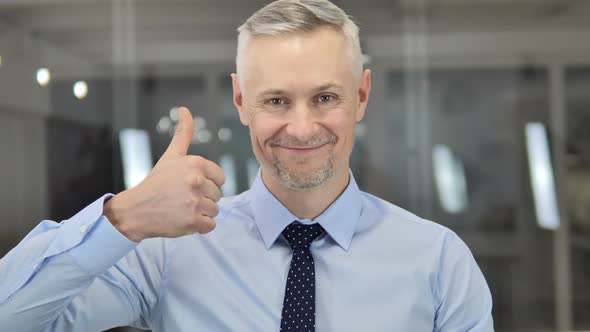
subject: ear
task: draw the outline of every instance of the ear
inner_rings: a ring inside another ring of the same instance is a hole
[[[365,112],[366,108],[369,98],[371,87],[371,73],[369,69],[363,71],[358,91],[359,101],[356,116],[356,120],[357,122],[361,121],[364,117]]]
[[[239,114],[240,120],[243,125],[248,126],[249,122],[248,118],[244,111],[243,106],[243,97],[242,92],[240,88],[239,80],[236,74],[232,72],[231,77],[232,81],[233,97],[233,102]]]

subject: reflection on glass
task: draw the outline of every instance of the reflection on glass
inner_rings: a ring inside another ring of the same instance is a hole
[[[232,196],[237,194],[237,183],[234,157],[228,154],[225,154],[221,156],[219,164],[223,171],[226,177],[226,180],[224,184],[221,189],[223,196]]]
[[[119,135],[119,139],[121,147],[121,154],[123,166],[123,171],[124,181],[126,189],[133,187],[141,182],[149,173],[153,166],[150,143],[147,131],[143,130],[127,128],[120,131]]]
[[[528,159],[530,172],[529,171],[532,188],[538,225],[544,229],[556,230],[559,226],[559,221],[554,182],[553,170],[551,165],[549,147],[545,127],[542,123],[526,123],[526,139]]]
[[[464,169],[462,161],[455,157],[448,146],[438,144],[433,149],[433,159],[435,180],[438,194],[442,207],[448,212],[453,213],[457,213],[465,210],[467,203],[466,182]]]

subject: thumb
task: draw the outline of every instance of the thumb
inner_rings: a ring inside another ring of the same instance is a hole
[[[174,153],[176,155],[183,156],[187,155],[188,149],[191,143],[194,131],[194,124],[192,116],[189,110],[185,107],[181,107],[179,110],[179,123],[176,129],[175,133],[169,146],[166,151],[166,154],[170,153]]]

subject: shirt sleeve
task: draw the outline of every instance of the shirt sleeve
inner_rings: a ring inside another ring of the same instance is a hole
[[[117,326],[131,325],[148,329],[159,294],[159,288],[167,254],[167,245],[163,239],[151,239],[143,241],[139,244],[129,240],[116,229],[103,214],[103,205],[113,194],[107,194],[95,201],[71,218],[60,223],[44,220],[37,226],[14,248],[0,260],[0,319],[5,329],[13,331],[98,331]]]
[[[438,299],[434,332],[445,332],[458,331],[465,332],[494,332],[492,313],[492,298],[486,281],[467,245],[453,232],[449,231],[444,241],[439,268],[437,294]]]

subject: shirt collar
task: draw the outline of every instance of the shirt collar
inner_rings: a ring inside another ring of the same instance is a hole
[[[361,211],[361,194],[351,171],[349,184],[345,190],[323,213],[312,221],[308,219],[301,220],[294,215],[270,192],[262,180],[261,171],[259,170],[258,174],[249,192],[249,198],[253,211],[255,222],[263,238],[267,249],[271,247],[285,228],[291,223],[296,220],[309,224],[318,223],[322,226],[329,235],[339,246],[348,252],[352,240]]]

